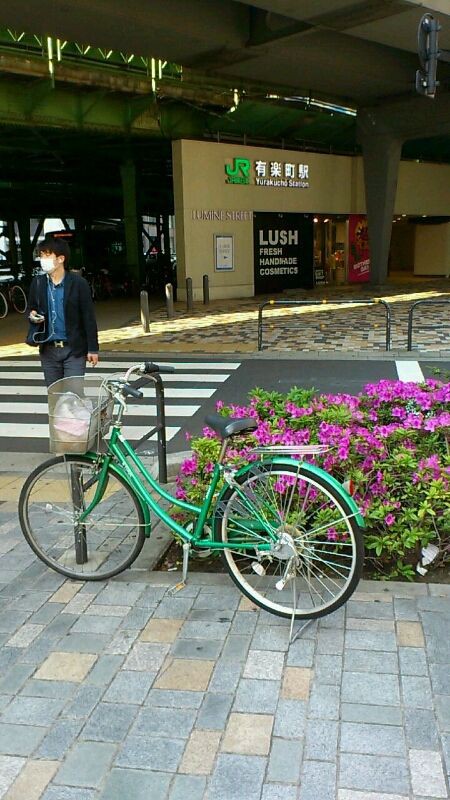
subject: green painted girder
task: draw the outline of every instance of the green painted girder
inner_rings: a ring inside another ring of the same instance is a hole
[[[150,95],[139,98],[139,104],[131,97],[124,94],[112,93],[102,90],[83,91],[75,87],[59,86],[53,87],[50,79],[38,79],[30,82],[26,82],[4,77],[0,83],[0,124],[65,128],[90,131],[107,132],[120,135],[149,136],[161,136],[155,99]]]
[[[137,55],[128,52],[102,48],[63,40],[52,37],[47,37],[22,31],[17,31],[10,28],[0,28],[0,51],[21,54],[25,56],[32,55],[42,57],[45,61],[51,60],[55,62],[82,63],[87,66],[92,65],[108,68],[115,71],[122,70],[128,73],[132,72],[150,77],[159,78],[169,76],[173,77],[181,74],[181,66],[147,56]]]

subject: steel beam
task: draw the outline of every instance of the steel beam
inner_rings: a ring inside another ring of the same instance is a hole
[[[124,95],[105,93],[86,94],[73,88],[55,86],[52,90],[48,80],[43,81],[34,87],[9,79],[0,80],[0,123],[33,127],[41,125],[45,127],[95,131],[120,134],[130,134],[138,136],[161,135],[155,108],[146,97],[146,106],[137,117],[135,107],[130,98]]]
[[[133,160],[127,160],[121,166],[121,174],[123,194],[125,235],[127,266],[131,277],[138,288],[141,283],[141,278],[143,269],[143,251],[141,231],[142,227],[142,218],[138,206],[138,197],[136,173],[136,168]]]

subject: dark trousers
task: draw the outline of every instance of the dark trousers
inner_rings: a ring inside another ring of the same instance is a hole
[[[47,387],[56,381],[66,377],[80,376],[84,376],[86,367],[86,356],[73,356],[69,346],[57,347],[50,343],[44,345],[40,354],[42,367]]]

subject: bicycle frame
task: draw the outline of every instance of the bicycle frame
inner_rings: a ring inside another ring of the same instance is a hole
[[[101,500],[106,489],[108,468],[120,474],[133,489],[141,504],[145,521],[145,535],[150,537],[151,527],[149,510],[154,512],[169,528],[185,542],[188,542],[196,547],[214,550],[222,550],[226,549],[270,551],[277,538],[275,532],[268,530],[267,520],[260,515],[258,509],[250,504],[244,493],[240,492],[238,486],[234,487],[255,520],[255,528],[263,529],[270,539],[259,543],[245,541],[219,542],[214,540],[212,535],[205,536],[204,527],[209,517],[213,499],[224,467],[219,463],[215,464],[210,483],[202,506],[197,506],[174,497],[163,489],[148,471],[142,461],[122,434],[120,425],[113,425],[107,452],[104,456],[94,496],[90,504],[79,516],[79,522],[83,523],[97,504]],[[150,493],[140,479],[141,475],[156,494],[181,509],[195,515],[197,519],[192,533],[172,518]],[[89,454],[93,461],[98,459],[98,454]],[[136,469],[132,469],[129,459]]]

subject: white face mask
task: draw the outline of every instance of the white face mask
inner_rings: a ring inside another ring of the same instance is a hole
[[[41,257],[40,260],[41,268],[44,273],[49,274],[53,272],[58,265],[54,263],[54,259],[50,256],[51,257]]]

